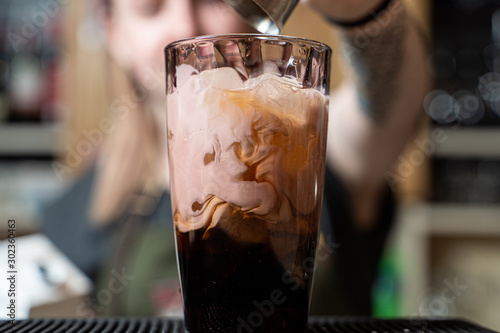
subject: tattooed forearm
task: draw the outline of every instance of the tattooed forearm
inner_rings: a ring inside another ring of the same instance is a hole
[[[392,101],[398,92],[398,85],[403,83],[397,81],[401,71],[405,52],[404,44],[406,33],[406,15],[403,5],[400,0],[394,0],[388,9],[378,15],[375,19],[363,26],[345,30],[343,34],[343,50],[345,56],[355,71],[355,77],[358,89],[358,95],[361,108],[369,117],[376,121],[383,121],[386,117]]]

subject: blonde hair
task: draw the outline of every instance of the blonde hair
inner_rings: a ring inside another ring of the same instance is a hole
[[[88,139],[87,135],[89,131],[101,130],[104,144],[95,145],[95,153],[88,156],[73,170],[75,175],[80,174],[99,160],[90,209],[90,216],[95,222],[103,224],[114,220],[127,209],[134,209],[135,193],[147,192],[158,196],[160,174],[167,171],[162,169],[161,157],[165,154],[160,144],[162,132],[158,126],[162,125],[149,110],[142,105],[134,107],[129,106],[129,112],[117,114],[115,108],[122,95],[133,96],[134,90],[130,80],[121,68],[114,63],[102,45],[99,49],[86,48],[81,45],[82,31],[88,24],[88,20],[97,17],[96,8],[100,8],[103,13],[110,15],[109,0],[96,0],[92,1],[71,1],[66,4],[66,28],[65,44],[72,63],[65,90],[70,111],[65,120],[64,141],[69,148],[75,150],[82,141]],[[324,21],[319,15],[299,4],[299,8],[293,12],[282,34],[296,36],[318,40],[330,45],[336,50],[338,36],[332,26]],[[331,88],[339,85],[343,76],[342,65],[337,57],[333,57]],[[425,0],[420,7],[410,6],[422,22],[426,22],[429,1]],[[113,122],[112,130],[104,130],[102,124],[107,121]]]
[[[134,98],[137,94],[137,87],[133,87],[124,70],[114,63],[102,43],[98,45],[85,45],[85,33],[90,33],[90,37],[100,39],[94,33],[99,32],[97,17],[103,14],[101,4],[93,1],[71,1],[66,4],[66,28],[65,44],[71,63],[65,86],[66,103],[71,112],[65,115],[63,139],[67,148],[78,152],[78,145],[89,140],[89,134],[103,139],[93,143],[93,153],[82,158],[82,162],[73,168],[72,175],[79,176],[91,167],[96,166],[96,175],[93,186],[89,215],[93,221],[99,224],[105,224],[114,220],[127,210],[133,209],[135,194],[155,190],[154,195],[158,195],[156,184],[160,178],[161,168],[160,132],[158,121],[150,110],[143,103],[144,98],[135,98],[137,103],[126,103],[124,97]]]

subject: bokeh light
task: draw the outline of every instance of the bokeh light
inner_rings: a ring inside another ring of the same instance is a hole
[[[500,115],[500,73],[493,72],[489,72],[479,78],[477,89],[482,98],[493,111]]]
[[[484,103],[476,96],[472,92],[464,90],[461,90],[452,95],[456,102],[456,106],[454,109],[456,118],[459,122],[467,125],[471,125],[476,124],[483,119],[485,114],[485,110]]]

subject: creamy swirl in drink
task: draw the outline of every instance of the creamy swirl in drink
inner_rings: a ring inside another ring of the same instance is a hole
[[[168,132],[171,175],[171,191],[187,326],[193,332],[214,326],[214,322],[221,321],[234,332],[246,330],[282,332],[297,332],[304,328],[311,282],[311,272],[303,264],[314,257],[322,199],[327,117],[327,98],[316,90],[303,88],[294,77],[281,76],[277,73],[267,73],[245,80],[234,68],[219,68],[199,73],[190,65],[180,65],[177,69],[177,92],[168,95]],[[262,319],[258,330],[250,321],[256,310]]]

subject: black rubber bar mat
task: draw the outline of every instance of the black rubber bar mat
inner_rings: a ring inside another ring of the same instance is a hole
[[[89,319],[55,318],[32,318],[34,319],[20,320],[13,323],[6,321],[0,321],[0,333],[32,333],[64,333],[76,332],[81,333],[186,333],[182,321],[163,318],[93,318]],[[469,322],[460,320],[445,320],[414,318],[408,319],[394,319],[386,320],[361,318],[312,317],[309,321],[309,327],[306,333],[358,333],[362,332],[375,333],[470,333],[495,333],[495,332],[478,326]]]

